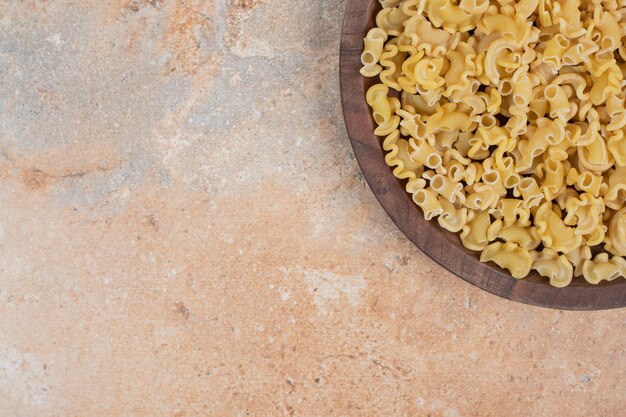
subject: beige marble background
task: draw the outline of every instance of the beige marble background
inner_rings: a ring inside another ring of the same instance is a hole
[[[345,0],[0,0],[0,416],[7,416],[505,416],[623,416],[626,405],[626,317],[623,310],[585,313],[554,311],[512,303],[482,292],[436,266],[400,234],[367,189],[348,144],[340,109],[338,89],[338,47]]]

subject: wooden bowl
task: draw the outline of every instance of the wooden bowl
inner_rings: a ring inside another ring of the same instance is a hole
[[[397,226],[414,244],[440,265],[465,280],[496,295],[515,301],[548,308],[579,310],[595,310],[626,307],[626,279],[619,278],[614,281],[593,285],[580,278],[575,278],[570,286],[561,289],[552,287],[547,279],[535,273],[524,279],[517,280],[493,263],[480,263],[478,254],[463,247],[458,236],[443,229],[435,221],[427,222],[404,188],[404,182],[395,178],[390,167],[385,164],[381,137],[374,136],[374,122],[365,99],[366,89],[379,80],[362,77],[359,72],[361,66],[360,57],[363,47],[363,39],[367,31],[375,26],[375,17],[381,6],[377,0],[348,0],[341,41],[340,78],[343,112],[350,140],[357,160],[368,183],[381,205]]]

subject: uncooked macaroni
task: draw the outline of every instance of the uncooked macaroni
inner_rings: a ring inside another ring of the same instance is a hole
[[[406,180],[406,188],[429,221],[436,218],[442,228],[460,235],[461,243],[470,249],[481,252],[480,261],[492,261],[511,272],[512,277],[523,278],[534,269],[557,287],[568,286],[574,277],[583,276],[591,284],[626,276],[626,111],[625,102],[626,46],[621,42],[626,33],[626,0],[380,0],[383,8],[376,17],[376,26],[365,36],[361,74],[381,80],[369,89],[366,99],[374,114],[375,134],[384,138],[385,160],[397,178]]]

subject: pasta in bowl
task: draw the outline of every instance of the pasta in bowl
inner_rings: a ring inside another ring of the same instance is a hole
[[[552,288],[566,291],[566,287],[624,287],[626,244],[626,113],[623,93],[626,51],[621,39],[626,30],[626,2],[609,1],[479,0],[383,0],[370,3],[368,24],[361,34],[358,69],[342,48],[342,89],[348,64],[365,78],[363,85],[364,98],[371,116],[373,133],[380,138],[384,161],[426,220],[444,230],[446,245],[451,245],[450,232],[466,248],[477,253],[478,261],[496,264],[517,280],[532,275],[533,284],[549,283]],[[355,58],[358,41],[351,39],[350,57]],[[626,292],[618,303],[626,302]]]

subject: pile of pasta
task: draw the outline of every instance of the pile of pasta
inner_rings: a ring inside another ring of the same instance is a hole
[[[626,116],[624,86],[626,47],[621,41],[626,34],[626,0],[380,0],[383,7],[364,41],[362,76],[379,78],[380,82],[368,89],[366,98],[377,126],[374,134],[384,137],[385,160],[397,178],[406,180],[406,189],[428,220],[435,219],[446,230],[459,234],[464,247],[481,252],[480,261],[492,261],[511,272],[512,277],[523,278],[533,270],[550,279],[552,286],[564,287],[580,275],[593,284],[626,276]]]

